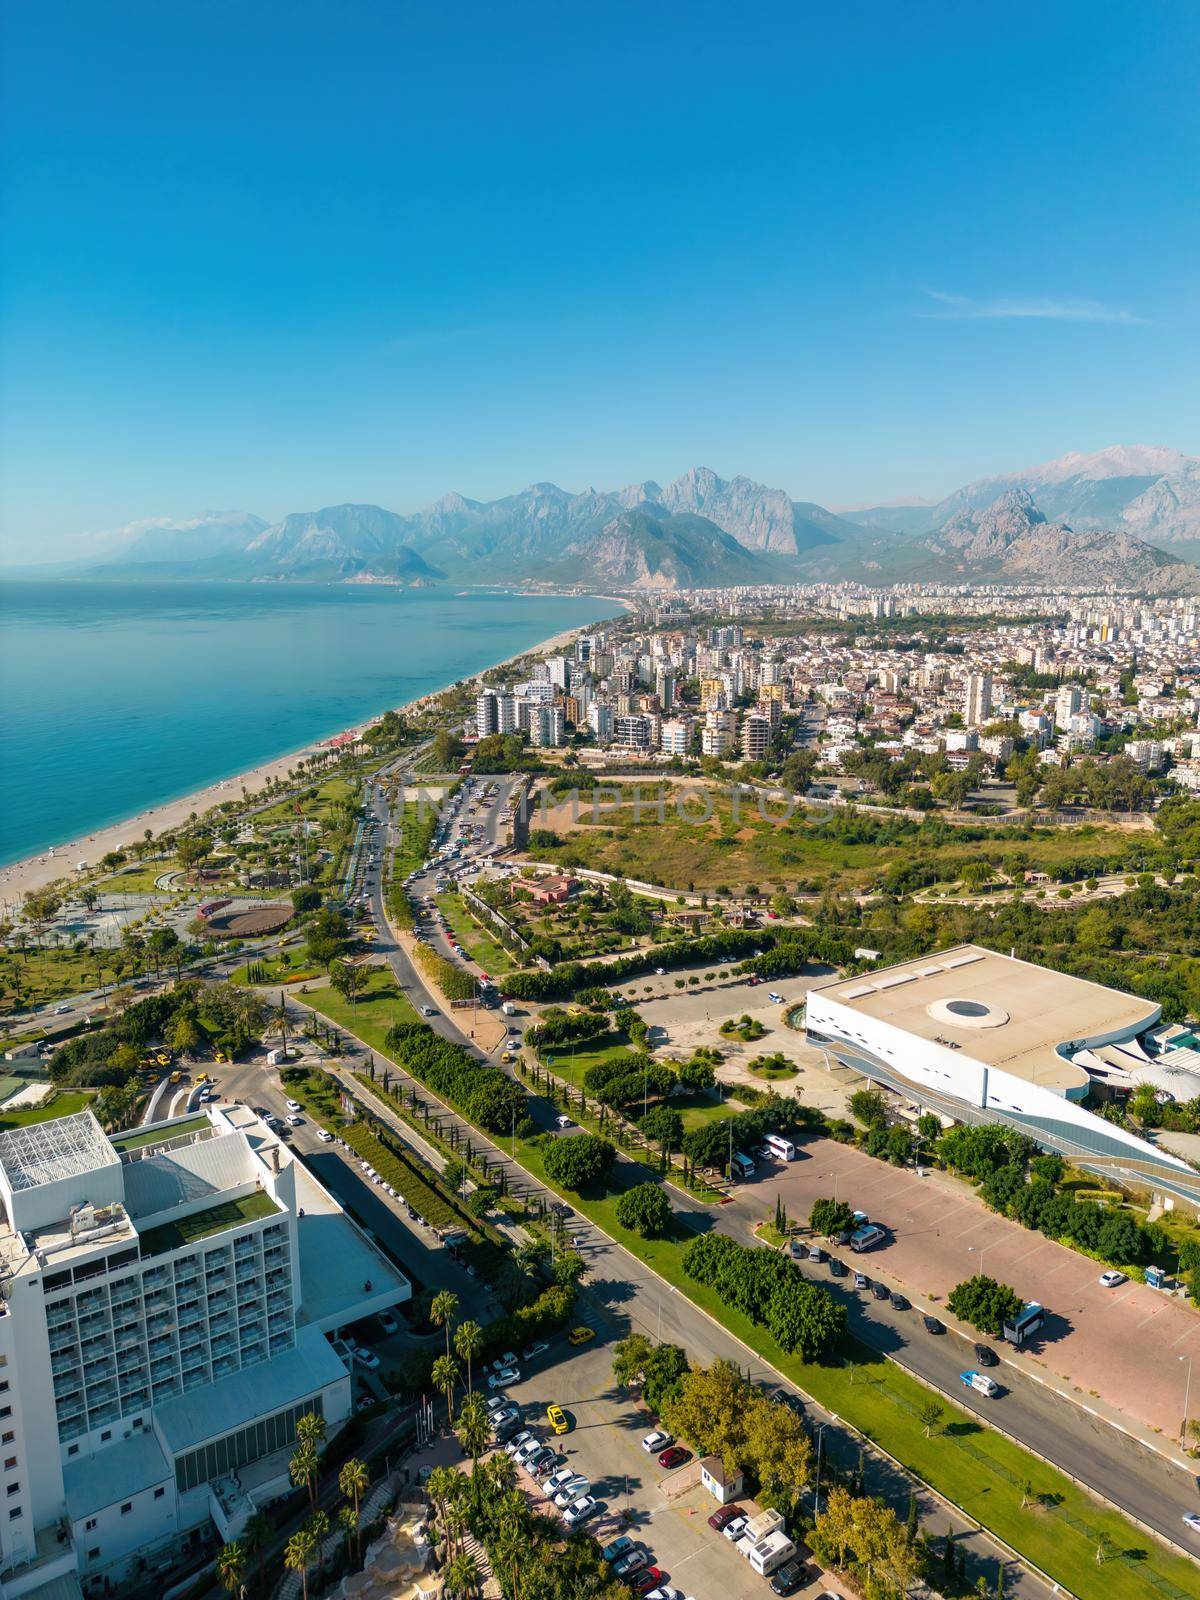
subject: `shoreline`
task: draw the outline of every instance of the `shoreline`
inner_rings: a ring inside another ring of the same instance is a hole
[[[384,707],[364,719],[241,772],[218,779],[184,795],[152,805],[132,816],[102,825],[90,833],[56,844],[0,867],[0,905],[17,907],[25,895],[60,879],[78,880],[77,863],[83,859],[93,869],[104,854],[143,839],[148,827],[157,836],[180,826],[194,812],[199,815],[242,794],[248,803],[274,778],[282,777],[303,758],[308,757],[351,734],[359,734],[390,710],[404,715],[454,686],[450,682],[397,706]],[[596,623],[574,625],[498,661],[486,664],[466,682],[477,682],[488,673],[530,656],[560,650],[582,633],[608,619],[600,618]],[[601,594],[597,598],[631,611],[629,601]]]

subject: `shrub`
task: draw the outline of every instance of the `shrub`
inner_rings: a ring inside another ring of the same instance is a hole
[[[670,1203],[664,1189],[653,1183],[641,1183],[626,1191],[618,1198],[615,1208],[616,1219],[621,1226],[646,1238],[662,1236],[669,1229],[672,1213]]]
[[[1010,1320],[1022,1311],[1024,1302],[1011,1287],[982,1274],[977,1274],[956,1286],[949,1295],[947,1305],[952,1314],[977,1329],[994,1337],[1000,1337],[1005,1322]]]
[[[616,1153],[614,1146],[607,1140],[587,1132],[571,1136],[552,1139],[545,1149],[544,1161],[546,1174],[552,1182],[577,1192],[600,1183],[606,1177],[614,1162]]]

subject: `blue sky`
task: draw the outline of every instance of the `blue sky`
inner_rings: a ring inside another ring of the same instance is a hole
[[[975,476],[1117,441],[1164,443],[1200,454],[1200,208],[1197,203],[1200,13],[1193,5],[799,3],[409,4],[399,0],[41,3],[5,11],[3,50],[4,209],[0,256],[4,525],[8,558],[60,555],[84,532],[236,505],[269,517],[350,498],[410,510],[453,488],[485,498],[546,478],[573,489],[672,476],[696,463],[750,475],[829,505],[944,492]]]

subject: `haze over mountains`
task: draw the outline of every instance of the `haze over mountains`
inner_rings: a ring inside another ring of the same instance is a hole
[[[370,505],[345,504],[292,514],[272,525],[244,512],[209,513],[191,522],[141,524],[103,560],[81,569],[98,576],[173,576],[406,583],[529,581],[650,589],[847,578],[878,584],[897,581],[1110,583],[1154,593],[1200,592],[1200,460],[1158,446],[1117,446],[1088,456],[1078,454],[967,485],[938,503],[878,506],[839,514],[740,476],[727,480],[700,466],[665,485],[650,480],[615,491],[568,492],[543,482],[489,503],[450,494],[425,510],[405,515]]]

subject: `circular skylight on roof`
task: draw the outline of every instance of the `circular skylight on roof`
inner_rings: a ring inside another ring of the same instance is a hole
[[[946,998],[932,1002],[927,1008],[927,1014],[936,1021],[954,1028],[989,1028],[1001,1026],[1011,1020],[1008,1012],[979,1000],[963,998]]]

